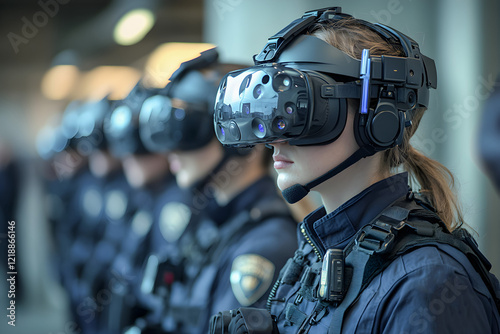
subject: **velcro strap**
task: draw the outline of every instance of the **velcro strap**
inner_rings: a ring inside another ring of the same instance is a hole
[[[419,220],[420,221],[415,221],[407,222],[408,225],[414,228],[417,235],[429,237],[433,236],[438,226],[427,221]]]
[[[296,305],[292,303],[288,303],[286,307],[285,316],[287,321],[292,325],[299,325],[301,324],[306,320],[307,316],[304,312],[300,311]]]
[[[391,206],[384,210],[383,214],[380,218],[388,218],[392,219],[393,222],[397,223],[400,221],[405,220],[408,216],[410,211],[408,208],[404,208],[399,206]]]
[[[281,281],[283,284],[287,284],[292,285],[299,280],[300,276],[302,272],[302,266],[294,261],[293,259],[289,259],[285,265],[282,276]]]
[[[306,267],[302,273],[300,280],[300,282],[301,286],[306,285],[312,285],[312,283],[314,279],[315,274],[311,271],[311,267]]]
[[[321,262],[316,262],[310,267],[306,267],[303,272],[300,282],[301,282],[301,287],[298,293],[300,295],[307,299],[307,300],[312,301],[316,300],[316,290],[320,280]]]
[[[297,250],[293,258],[289,259],[283,268],[280,273],[280,280],[283,284],[287,284],[292,285],[300,279],[304,264],[304,258],[303,253],[299,250]]]

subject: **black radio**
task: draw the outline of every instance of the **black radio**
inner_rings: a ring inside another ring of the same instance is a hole
[[[342,249],[329,249],[325,254],[322,267],[320,284],[318,292],[318,297],[323,300],[334,303],[340,303],[344,296],[344,257]]]

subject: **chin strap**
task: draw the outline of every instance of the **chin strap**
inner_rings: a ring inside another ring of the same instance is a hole
[[[375,152],[374,150],[367,147],[361,147],[356,151],[349,157],[337,166],[333,168],[324,174],[304,185],[296,184],[290,187],[283,190],[282,194],[286,201],[291,204],[298,202],[306,196],[312,188],[313,188],[329,179],[338,174],[363,158],[373,155]]]

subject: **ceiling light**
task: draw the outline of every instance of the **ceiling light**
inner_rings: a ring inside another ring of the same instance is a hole
[[[80,77],[80,71],[76,66],[72,65],[58,65],[49,69],[44,76],[42,80],[41,86],[42,92],[47,99],[56,100],[62,100],[68,97],[72,92],[78,81]]]
[[[144,37],[152,28],[155,22],[155,18],[153,12],[148,9],[141,8],[139,9],[135,9],[128,12],[120,18],[114,29],[113,37],[116,43],[127,46],[135,44],[144,38]]]

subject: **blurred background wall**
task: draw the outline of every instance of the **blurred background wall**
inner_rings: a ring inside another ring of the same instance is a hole
[[[312,0],[93,0],[0,0],[0,141],[8,143],[19,162],[21,177],[18,211],[12,219],[17,222],[18,270],[22,293],[18,300],[17,327],[13,328],[0,321],[0,333],[72,333],[65,296],[54,280],[49,261],[51,242],[45,218],[41,183],[36,173],[38,164],[35,146],[36,134],[51,116],[61,113],[71,99],[89,97],[89,90],[100,84],[103,91],[111,86],[117,91],[130,89],[140,75],[165,76],[165,71],[152,61],[158,58],[158,46],[170,42],[207,42],[219,45],[223,60],[251,64],[253,55],[263,47],[267,38],[309,9],[338,5],[346,12],[363,19],[392,26],[413,38],[419,43],[424,54],[436,60],[439,75],[438,90],[431,94],[431,106],[425,116],[414,142],[417,147],[449,168],[456,176],[458,193],[463,205],[467,223],[478,233],[477,239],[481,248],[493,263],[493,273],[500,274],[500,198],[482,172],[477,156],[476,141],[478,123],[482,113],[482,105],[490,93],[500,69],[499,58],[500,52],[500,2],[496,0],[340,0],[336,1]],[[133,8],[152,10],[154,23],[144,19],[135,22],[135,26],[143,25],[147,34],[133,45],[119,45],[113,37],[113,31],[119,19]],[[7,292],[3,278],[0,282],[0,295]],[[6,310],[6,298],[1,298],[0,309]],[[1,189],[13,193],[11,189]]]

